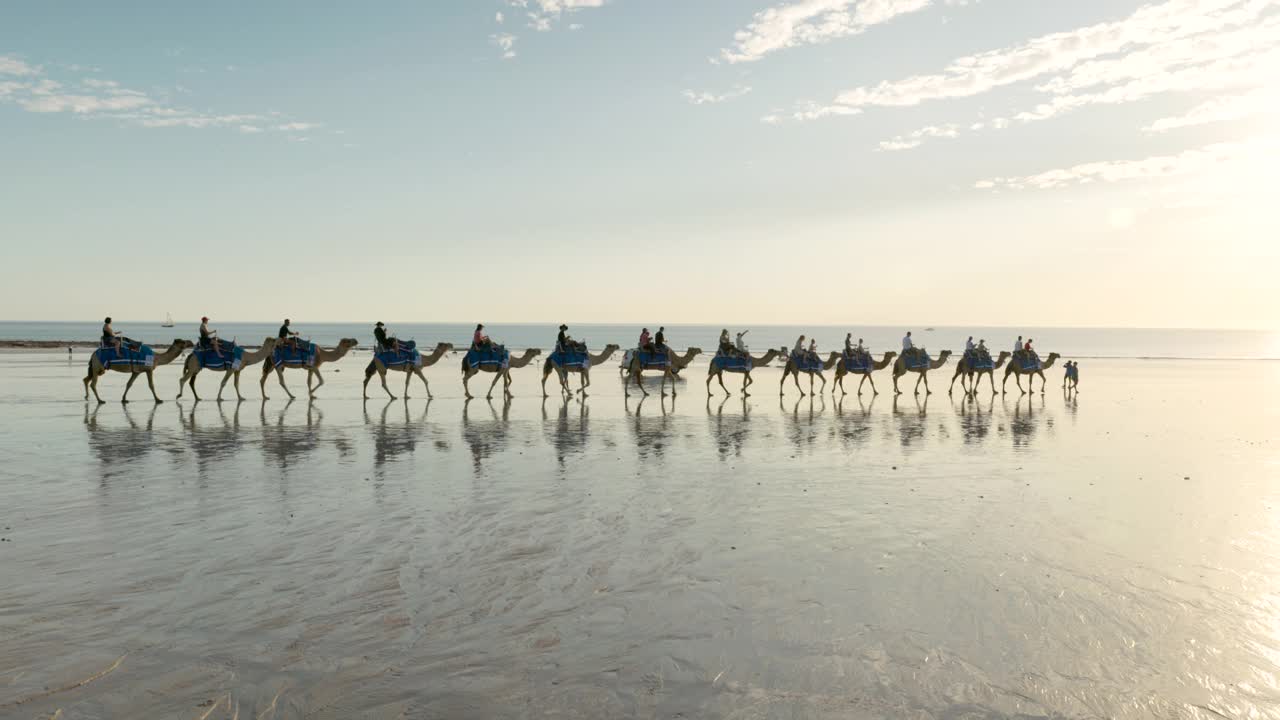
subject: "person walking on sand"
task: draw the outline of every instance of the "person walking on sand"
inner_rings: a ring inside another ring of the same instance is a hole
[[[121,353],[121,346],[120,333],[115,332],[112,326],[112,318],[108,316],[104,320],[102,331],[101,343],[103,347],[113,347],[117,353]]]
[[[209,328],[209,318],[205,316],[201,318],[201,324],[199,330],[199,344],[200,348],[206,350],[213,349],[219,358],[221,358],[220,343],[217,338],[217,331]]]
[[[291,321],[287,317],[278,331],[278,341],[283,345],[287,345],[296,351],[298,345],[297,339],[300,333],[291,330]]]

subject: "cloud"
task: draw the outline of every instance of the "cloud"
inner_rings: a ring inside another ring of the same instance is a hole
[[[1157,156],[1136,160],[1118,160],[1091,162],[1020,177],[997,177],[978,181],[973,187],[980,189],[1008,189],[1012,190],[1049,189],[1100,182],[1105,183],[1156,179],[1197,174],[1213,170],[1217,166],[1237,160],[1275,152],[1280,146],[1280,136],[1264,136],[1243,141],[1216,143],[1170,155]]]
[[[514,35],[509,33],[490,34],[490,41],[502,51],[502,57],[505,59],[510,59],[515,57],[514,45],[518,38]]]
[[[1021,120],[1042,119],[1082,105],[1132,101],[1155,93],[1208,86],[1267,54],[1262,48],[1273,47],[1280,28],[1272,11],[1276,6],[1275,0],[1168,0],[1143,6],[1124,19],[1046,35],[1000,49],[958,58],[939,73],[918,75],[840,92],[826,107],[858,108],[912,106],[931,101],[978,96],[994,89],[1061,72],[1034,89],[1052,98],[1022,115]]]
[[[501,11],[495,12],[495,22],[499,24],[504,23],[504,15]]]
[[[956,138],[959,134],[959,126],[952,124],[941,126],[928,126],[914,131],[905,135],[898,136],[890,140],[879,143],[878,149],[882,151],[893,151],[911,149],[917,147],[923,143],[926,138]]]
[[[819,44],[865,32],[870,27],[888,22],[899,16],[920,11],[934,4],[934,0],[793,0],[793,1],[757,12],[745,28],[736,32],[732,46],[721,50],[719,58],[730,63],[754,62],[776,51],[803,45]],[[957,6],[970,4],[970,0],[945,0],[946,5]]]
[[[746,95],[752,91],[751,86],[736,86],[732,89],[720,94],[705,91],[698,92],[691,89],[687,89],[682,92],[682,96],[691,104],[698,105],[719,103]]]
[[[146,128],[171,128],[182,127],[196,129],[225,127],[238,129],[242,133],[259,133],[269,129],[280,132],[294,133],[320,127],[320,123],[288,121],[275,112],[263,114],[243,113],[230,114],[202,111],[172,104],[164,92],[154,95],[122,86],[118,81],[101,78],[89,78],[56,80],[46,75],[43,68],[29,65],[10,57],[0,57],[0,65],[5,77],[17,78],[0,81],[0,103],[11,103],[29,112],[43,114],[69,113],[91,118],[109,119],[123,124]],[[265,123],[275,123],[266,129],[261,124]],[[60,69],[70,66],[54,65]]]
[[[25,76],[37,75],[41,73],[40,68],[32,66],[15,57],[0,55],[0,75]]]
[[[1258,115],[1269,115],[1280,114],[1280,91],[1273,87],[1262,87],[1243,94],[1220,97],[1201,103],[1182,115],[1165,117],[1155,121],[1143,129],[1146,133],[1161,133],[1181,128],[1242,119]]]

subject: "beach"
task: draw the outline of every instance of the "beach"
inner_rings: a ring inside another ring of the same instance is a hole
[[[157,368],[158,407],[141,384],[119,405],[126,375],[110,372],[100,384],[105,406],[81,399],[86,352],[0,352],[0,439],[4,452],[0,558],[0,718],[354,718],[694,717],[723,718],[1280,717],[1276,659],[1280,654],[1280,363],[1264,361],[1102,359],[1084,362],[1079,395],[1063,395],[1061,367],[1050,368],[1046,393],[948,397],[954,361],[930,375],[933,396],[894,395],[888,370],[875,375],[881,395],[800,397],[791,382],[778,398],[779,366],[757,369],[753,396],[705,392],[706,357],[686,370],[677,397],[624,395],[615,358],[595,370],[587,399],[540,396],[541,362],[513,372],[515,399],[483,399],[490,374],[473,380],[479,399],[464,402],[457,355],[427,370],[433,401],[414,379],[409,400],[388,400],[375,379],[361,401],[365,350],[327,366],[319,399],[306,400],[304,373],[290,370],[291,403],[271,377],[261,401],[254,367],[241,378],[247,402],[212,402],[219,378],[204,372],[196,382],[204,402],[173,401],[180,365]],[[387,385],[401,396],[405,376],[391,372]]]

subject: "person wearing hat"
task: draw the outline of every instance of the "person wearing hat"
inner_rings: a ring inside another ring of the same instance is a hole
[[[291,323],[290,319],[286,318],[283,323],[278,332],[278,340],[280,345],[289,344],[293,349],[297,349],[297,339],[299,333],[291,330]]]
[[[383,322],[379,321],[375,325],[374,332],[375,340],[381,351],[399,351],[399,345],[398,338],[388,336]]]
[[[202,316],[199,331],[199,347],[204,350],[213,349],[221,359],[220,344],[216,337],[218,331],[210,329],[208,325],[210,319],[206,316]]]
[[[484,328],[484,324],[477,324],[473,334],[472,349],[479,350],[489,349],[491,346],[491,341],[489,337],[482,332]]]

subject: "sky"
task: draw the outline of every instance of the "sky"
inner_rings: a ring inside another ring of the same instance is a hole
[[[1280,268],[1280,0],[507,0],[56,3],[12,0],[0,6],[0,320],[50,320],[194,318],[432,321],[978,325],[1280,328],[1275,276]]]

